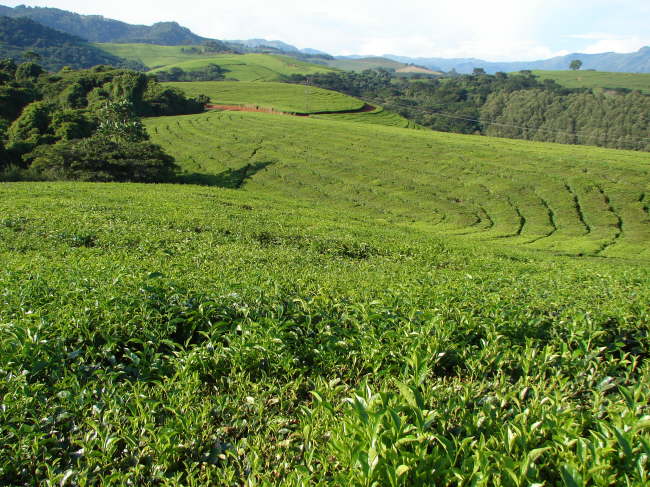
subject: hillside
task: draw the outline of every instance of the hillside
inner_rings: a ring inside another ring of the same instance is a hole
[[[406,66],[405,64],[385,58],[379,57],[365,57],[367,58],[350,59],[338,58],[327,63],[329,66],[340,69],[350,71],[362,71],[366,69],[375,69],[380,68],[397,70]]]
[[[0,184],[0,369],[4,371],[0,416],[0,484],[48,484],[301,485],[400,486],[465,485],[600,485],[603,479],[625,479],[633,487],[646,483],[650,383],[647,304],[650,299],[649,165],[645,154],[464,136],[268,114],[223,112],[146,120],[153,139],[174,153],[189,177],[205,186],[65,183]]]
[[[266,110],[294,114],[310,114],[316,118],[408,128],[419,128],[415,124],[397,114],[385,110],[381,107],[370,107],[361,100],[333,91],[310,86],[283,83],[263,82],[182,82],[178,83],[170,82],[163,85],[181,89],[189,96],[208,95],[211,99],[211,103],[221,105],[236,105],[262,111]]]
[[[113,55],[138,62],[150,69],[163,68],[167,66],[194,60],[206,60],[217,54],[203,51],[199,47],[189,45],[169,46],[150,44],[108,43],[96,43],[96,47]]]
[[[338,57],[335,59],[327,61],[327,65],[336,68],[348,71],[363,71],[367,69],[376,69],[380,68],[393,70],[398,73],[418,73],[432,75],[441,75],[441,71],[436,71],[421,67],[411,65],[382,57]]]
[[[244,81],[278,81],[294,74],[308,74],[322,72],[332,72],[336,70],[323,65],[310,63],[286,56],[254,53],[244,54],[217,54],[206,52],[194,46],[164,46],[141,44],[97,44],[98,47],[114,55],[122,56],[130,60],[140,62],[155,72],[168,71],[174,68],[178,68],[189,72],[201,69],[211,64],[215,64],[226,70],[226,79]]]
[[[225,76],[227,80],[250,81],[278,81],[295,74],[307,74],[333,72],[334,70],[325,66],[313,64],[297,60],[292,57],[264,54],[225,55],[205,56],[200,59],[195,59],[168,65],[152,70],[153,74],[159,71],[168,71],[174,68],[178,68],[189,72],[203,68],[210,64],[216,64],[226,71]]]
[[[244,113],[233,114],[224,112],[169,119],[162,118],[149,120],[147,125],[155,141],[167,148],[188,170],[216,175],[258,164],[267,165],[246,184],[251,191],[289,195],[298,200],[319,201],[350,211],[359,206],[366,213],[396,223],[411,222],[419,228],[430,228],[437,233],[466,234],[466,239],[488,242],[493,239],[522,248],[575,254],[620,257],[650,257],[646,243],[650,237],[648,216],[641,201],[650,190],[647,157],[639,153],[423,132],[351,123]]]
[[[179,88],[190,96],[196,96],[202,94],[209,96],[212,103],[228,105],[254,105],[264,108],[274,109],[278,111],[292,113],[305,113],[352,111],[361,109],[365,103],[352,97],[336,92],[313,87],[282,83],[267,82],[263,83],[255,82],[193,82],[189,83],[165,83],[165,85]]]
[[[68,11],[55,8],[35,7],[28,7],[22,5],[12,8],[0,5],[0,15],[17,18],[22,17],[30,19],[51,28],[74,35],[91,42],[138,43],[145,43],[167,45],[177,45],[200,44],[208,39],[193,34],[190,30],[179,25],[175,22],[160,22],[151,26],[133,25],[95,15],[81,15]]]
[[[65,66],[76,68],[88,68],[96,65],[105,64],[121,67],[140,67],[139,63],[134,63],[108,53],[86,42],[82,39],[44,26],[27,18],[18,18],[0,17],[0,58],[12,58],[22,61],[26,52],[30,51],[40,56],[40,64],[45,68],[56,71]]]
[[[551,79],[564,86],[571,88],[612,89],[636,90],[650,95],[650,74],[630,73],[619,73],[579,70],[581,71],[534,71],[532,73],[540,79]]]

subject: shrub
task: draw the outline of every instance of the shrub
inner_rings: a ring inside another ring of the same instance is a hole
[[[85,139],[60,142],[54,145],[37,147],[31,154],[25,156],[25,160],[31,164],[30,169],[47,179],[55,179],[106,182],[164,182],[173,179],[176,166],[173,158],[167,154],[157,145],[146,142],[117,142],[98,135]]]

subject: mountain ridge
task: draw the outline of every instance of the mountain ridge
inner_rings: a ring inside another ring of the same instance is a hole
[[[481,68],[492,75],[498,71],[509,72],[524,70],[569,70],[569,65],[572,60],[578,59],[583,62],[582,69],[592,69],[600,71],[621,72],[650,73],[650,46],[645,46],[635,52],[629,53],[619,53],[611,52],[591,54],[581,53],[573,53],[546,59],[531,61],[492,62],[474,58],[465,58],[411,57],[387,54],[383,57],[401,62],[419,64],[435,70],[451,71],[453,69],[459,73],[464,74],[471,73],[474,68]]]
[[[25,54],[29,52],[37,55],[39,64],[48,69],[56,71],[65,66],[76,68],[89,68],[96,65],[102,64],[139,69],[143,67],[138,63],[129,61],[109,53],[90,44],[80,37],[50,28],[28,18],[15,18],[0,16],[0,57],[11,58],[24,61],[31,58]]]
[[[199,36],[176,22],[158,22],[149,26],[131,24],[97,15],[83,15],[57,8],[17,6],[13,8],[0,5],[0,16],[15,17],[25,17],[51,28],[95,43],[141,43],[173,46],[184,45],[198,45],[215,39]],[[474,68],[481,68],[492,74],[499,71],[508,72],[527,70],[568,70],[571,60],[580,59],[583,63],[583,69],[614,72],[650,73],[650,46],[646,46],[633,53],[616,53],[612,52],[592,54],[576,53],[546,59],[531,61],[496,62],[473,58],[412,57],[389,54],[381,56],[394,61],[422,66],[435,71],[455,71],[462,74],[472,72]],[[331,57],[336,60],[368,58],[366,55],[333,56],[321,50],[310,48],[301,49],[283,41],[254,38],[245,40],[224,41],[234,46],[242,46],[243,50],[272,49],[294,56]]]

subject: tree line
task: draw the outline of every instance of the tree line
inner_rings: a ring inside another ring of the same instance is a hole
[[[378,69],[361,72],[321,73],[306,76],[294,75],[288,81],[295,83],[306,83],[352,95],[395,112],[423,126],[439,131],[474,134],[563,143],[593,145],[612,148],[650,151],[650,116],[650,96],[635,91],[611,90],[600,92],[585,88],[568,89],[551,80],[541,81],[528,70],[513,74],[499,73],[491,76],[481,69],[475,69],[473,74],[431,79],[403,79],[386,70]]]
[[[173,159],[158,146],[151,143],[139,117],[200,113],[209,99],[205,97],[189,98],[180,90],[163,86],[153,78],[139,72],[100,65],[88,70],[64,69],[56,73],[49,73],[36,63],[28,62],[17,65],[12,59],[0,60],[0,178],[6,180],[26,179],[108,181],[164,181],[172,179],[176,167]]]

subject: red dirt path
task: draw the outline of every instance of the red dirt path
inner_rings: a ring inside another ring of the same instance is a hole
[[[328,114],[338,114],[361,113],[374,111],[377,108],[366,103],[362,108],[354,110],[348,110],[333,112],[294,113],[284,112],[268,108],[252,106],[231,105],[211,104],[207,104],[205,109],[212,110],[239,111],[252,112],[257,112],[279,114],[293,116],[307,117],[311,115]]]

